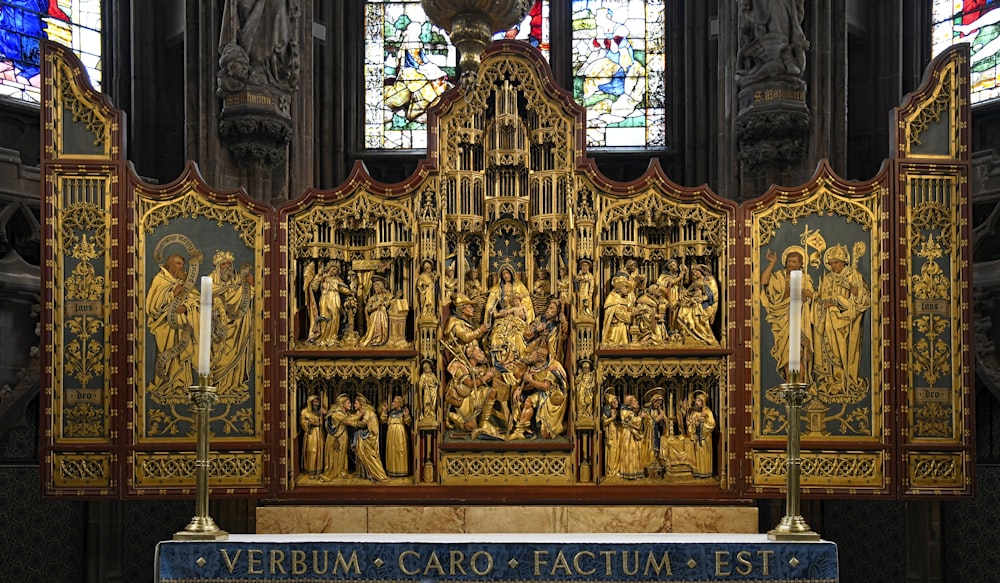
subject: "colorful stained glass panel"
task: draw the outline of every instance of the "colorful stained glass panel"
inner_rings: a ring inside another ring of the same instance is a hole
[[[364,136],[365,147],[369,149],[426,149],[427,131],[426,110],[456,83],[457,53],[444,32],[429,22],[419,0],[403,1],[367,2],[365,17],[365,120]]]
[[[523,40],[539,49],[545,59],[549,61],[550,41],[549,0],[536,0],[531,9],[522,22],[505,32],[494,34],[494,40],[511,39]]]
[[[666,147],[665,70],[665,17],[664,0],[574,0],[572,4],[572,36],[573,90],[575,99],[587,109],[587,143],[594,147],[633,147],[657,149]]]
[[[935,56],[950,46],[962,42],[969,42],[971,47],[970,69],[971,73],[970,87],[972,104],[978,103],[1000,97],[1000,89],[998,83],[1000,40],[1000,2],[993,0],[933,0],[932,51]]]
[[[101,83],[102,37],[101,0],[0,0],[0,95],[38,103],[40,99],[40,39],[48,39],[72,48],[84,65],[94,87],[99,88]]]

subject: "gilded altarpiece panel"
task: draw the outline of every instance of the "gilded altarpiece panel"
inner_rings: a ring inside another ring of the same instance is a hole
[[[800,422],[802,445],[802,486],[805,491],[838,487],[878,493],[889,489],[893,469],[882,462],[892,446],[884,429],[891,426],[890,368],[884,366],[890,357],[888,310],[891,296],[887,215],[884,211],[889,197],[886,172],[870,183],[847,183],[834,176],[827,165],[822,165],[813,180],[802,189],[791,191],[778,189],[746,205],[749,249],[745,282],[748,294],[747,390],[751,396],[748,457],[753,469],[751,486],[760,491],[785,484],[785,444],[773,440],[786,438],[789,422],[782,385],[789,377],[791,333],[790,274],[801,270],[800,378],[808,387]]]
[[[644,175],[625,184],[606,179],[585,155],[583,110],[553,81],[538,53],[523,43],[497,42],[485,53],[475,88],[449,92],[429,115],[428,155],[408,181],[378,184],[360,163],[340,188],[305,193],[273,210],[241,192],[220,192],[205,185],[192,164],[177,181],[160,187],[143,184],[120,157],[120,114],[87,88],[75,59],[61,48],[47,51],[44,83],[42,361],[44,428],[42,486],[47,495],[109,496],[190,495],[194,485],[194,436],[187,387],[196,382],[195,354],[211,343],[211,379],[221,394],[210,415],[212,495],[267,496],[298,500],[349,499],[358,503],[494,502],[516,498],[580,502],[710,500],[779,495],[785,484],[787,418],[780,390],[788,360],[786,272],[800,266],[807,282],[801,348],[809,391],[802,418],[802,486],[810,495],[931,496],[969,494],[972,474],[969,248],[967,55],[955,48],[934,61],[925,85],[898,110],[893,160],[870,182],[844,182],[824,162],[809,183],[794,189],[777,188],[742,206],[702,188],[677,187],[654,161]],[[203,311],[197,281],[212,276],[211,331],[203,337],[194,324]]]
[[[896,352],[896,385],[900,387],[900,469],[903,496],[969,494],[973,485],[974,395],[971,306],[971,235],[969,193],[969,59],[966,50],[952,47],[931,65],[920,88],[893,112],[898,130],[894,164],[897,193],[896,211],[901,273],[897,326],[900,339]]]
[[[122,207],[120,176],[124,166],[120,158],[121,114],[91,88],[78,61],[66,50],[51,45],[43,60],[46,82],[44,88],[43,172],[45,187],[42,208],[44,236],[43,263],[48,276],[42,279],[41,301],[44,311],[41,353],[47,431],[42,443],[43,459],[41,474],[45,493],[60,495],[104,495],[116,492],[119,484],[116,449],[118,445],[116,396],[125,379],[127,348],[113,341],[127,331],[117,314],[123,303],[124,266],[120,260],[121,242],[115,231],[118,224],[115,215]]]
[[[213,446],[209,476],[215,485],[228,488],[241,487],[252,493],[265,487],[268,480],[264,442],[267,431],[267,362],[264,347],[274,341],[270,320],[270,295],[264,283],[271,277],[265,254],[272,236],[270,210],[240,193],[214,192],[201,181],[193,164],[183,177],[168,186],[154,187],[136,182],[133,192],[135,233],[134,280],[136,360],[135,387],[129,419],[132,465],[128,482],[130,491],[190,489],[195,477],[195,453],[190,447],[196,428],[189,387],[199,382],[198,357],[204,343],[210,345],[209,382],[218,392],[207,420]],[[210,309],[211,335],[203,338],[198,327],[206,309]],[[207,290],[201,278],[210,277],[211,301],[201,297]]]

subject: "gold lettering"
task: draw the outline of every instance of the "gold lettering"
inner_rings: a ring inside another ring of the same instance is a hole
[[[306,554],[303,550],[292,550],[291,552],[292,574],[299,575],[306,573],[307,569]]]
[[[634,576],[638,573],[639,551],[633,551],[634,559],[634,567],[630,570],[628,566],[628,551],[621,551],[622,559],[622,565],[624,574],[630,576]]]
[[[774,551],[768,550],[763,550],[761,551],[757,551],[757,553],[762,559],[762,576],[769,576],[769,558],[774,555]]]
[[[456,575],[456,570],[463,575],[467,575],[461,563],[464,559],[464,553],[457,550],[453,550],[449,552],[450,564],[449,571],[450,575]]]
[[[716,551],[716,563],[715,576],[727,576],[731,575],[731,570],[723,571],[722,569],[729,566],[729,559],[730,553],[727,551]]]
[[[264,574],[262,563],[263,557],[262,558],[263,553],[262,549],[248,549],[248,554],[247,559],[248,563],[247,570],[248,574]]]
[[[407,575],[414,575],[419,572],[419,568],[412,569],[408,569],[405,564],[405,559],[409,556],[414,556],[418,561],[420,557],[417,552],[411,550],[407,550],[402,552],[399,556],[398,563],[400,571]]]
[[[739,566],[737,567],[736,572],[741,575],[749,575],[753,570],[753,566],[749,559],[751,556],[750,552],[744,550],[737,553],[736,559]]]
[[[342,553],[338,550],[333,573],[336,574],[341,566],[346,574],[349,570],[353,565],[355,574],[360,575],[361,573],[356,551],[353,551],[349,562],[345,561]]]
[[[588,551],[580,551],[574,556],[573,563],[574,568],[578,574],[583,575],[590,575],[594,573],[596,569],[585,570],[580,563],[580,556],[587,556],[592,560],[596,557],[592,552]]]
[[[612,558],[614,554],[614,551],[601,551],[600,554],[604,556],[605,560],[606,571],[605,576],[611,576],[613,572],[612,563]]]
[[[548,551],[535,550],[534,555],[534,575],[539,576],[540,574],[540,566],[547,563],[548,562],[542,559],[543,554],[547,559]]]
[[[553,566],[550,572],[550,576],[554,576],[557,569],[563,570],[565,575],[573,575],[567,560],[562,551],[558,551],[557,557]]]
[[[432,551],[432,554],[427,563],[424,570],[423,574],[427,575],[432,568],[436,570],[439,576],[444,576],[445,572],[436,553],[437,552]]]
[[[470,559],[470,569],[477,575],[483,576],[491,573],[493,566],[493,557],[488,551],[478,551],[472,555]],[[481,557],[486,557],[486,568],[482,570],[477,569],[478,559]]]
[[[658,577],[662,570],[665,575],[672,576],[672,570],[668,554],[665,550],[659,563],[656,560],[655,554],[651,551],[647,554],[647,559],[643,575],[648,578],[651,566]]]
[[[277,549],[272,549],[270,552],[270,560],[269,575],[275,575],[280,570],[281,574],[287,574],[282,564],[281,564],[284,560],[284,552]]]
[[[232,574],[234,570],[236,562],[238,561],[242,551],[238,549],[235,554],[231,559],[226,548],[221,548],[220,550],[229,573]]]
[[[313,570],[314,574],[325,574],[328,569],[328,551],[324,550],[323,553],[323,566],[321,571],[318,567],[318,563],[319,555],[317,550],[313,550]]]

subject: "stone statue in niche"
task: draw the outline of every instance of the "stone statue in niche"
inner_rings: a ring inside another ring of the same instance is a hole
[[[739,37],[736,81],[741,87],[766,79],[782,76],[800,77],[806,68],[805,52],[809,45],[802,28],[804,17],[804,0],[739,0],[740,5],[739,22]]]

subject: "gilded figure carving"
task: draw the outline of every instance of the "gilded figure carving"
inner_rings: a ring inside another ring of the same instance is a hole
[[[384,481],[389,478],[383,466],[380,451],[380,432],[379,419],[375,409],[364,395],[357,394],[354,400],[354,413],[347,418],[347,423],[356,429],[352,436],[351,448],[355,456],[358,477],[374,482]]]
[[[580,314],[584,314],[591,317],[596,317],[594,301],[595,301],[596,285],[595,277],[592,270],[592,261],[588,259],[581,259],[578,263],[578,272],[575,278],[575,282],[578,300],[578,310]]]
[[[436,296],[438,281],[438,274],[434,269],[433,262],[425,259],[421,264],[421,271],[416,281],[418,300],[417,304],[421,318],[436,318],[439,310]]]
[[[381,403],[379,417],[381,423],[387,425],[385,451],[385,472],[390,477],[405,477],[410,474],[409,465],[409,429],[412,419],[409,407],[405,404],[402,395],[394,395],[390,404]]]
[[[438,396],[440,389],[440,382],[438,377],[433,368],[433,362],[429,360],[423,360],[421,367],[421,372],[418,379],[418,386],[420,394],[422,398],[422,405],[420,419],[421,426],[435,426],[437,419],[437,410]]]
[[[340,480],[349,478],[348,456],[349,444],[349,427],[347,420],[351,413],[351,403],[349,395],[339,394],[335,399],[333,405],[326,414],[324,420],[326,434],[324,452],[324,469],[321,477],[322,481]]]
[[[595,375],[592,369],[592,363],[588,360],[582,360],[579,365],[579,370],[575,376],[576,412],[577,423],[589,422],[592,428],[594,419],[596,392],[597,391]]]
[[[301,454],[300,465],[303,473],[311,478],[318,478],[324,470],[324,461],[325,441],[323,431],[323,419],[325,412],[321,406],[321,399],[317,394],[309,397],[306,407],[301,410],[299,417],[299,423],[301,431]]]
[[[334,346],[341,340],[341,331],[345,317],[345,304],[354,303],[354,290],[344,282],[341,276],[341,269],[338,262],[330,261],[309,281],[309,293],[306,298],[310,308],[310,328],[308,342],[321,346]]]
[[[362,346],[376,347],[385,345],[389,340],[389,312],[395,299],[393,292],[387,288],[386,280],[380,276],[374,276],[372,283],[372,290],[365,303],[366,319],[366,332],[360,342]]]
[[[629,329],[633,321],[634,309],[634,292],[633,281],[626,273],[622,272],[615,275],[611,282],[612,288],[605,299],[603,310],[604,322],[602,332],[602,345],[608,347],[627,347],[630,343]]]

